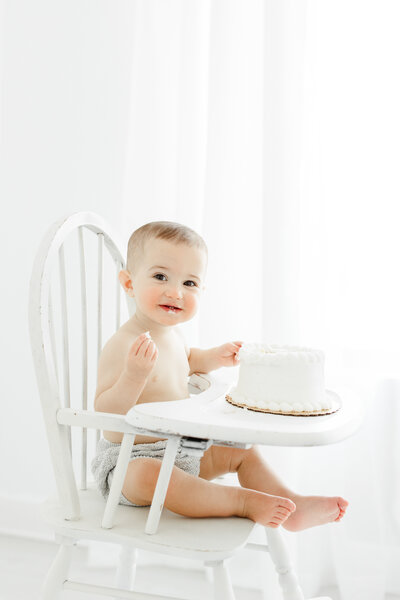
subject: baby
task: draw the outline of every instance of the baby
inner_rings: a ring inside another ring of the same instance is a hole
[[[228,342],[210,349],[187,348],[178,326],[196,315],[203,290],[207,264],[207,248],[202,238],[191,229],[176,222],[150,222],[133,232],[128,244],[127,269],[119,272],[119,280],[126,293],[135,300],[136,312],[107,342],[100,357],[95,405],[97,411],[124,414],[137,403],[183,399],[188,397],[188,376],[194,373],[207,373],[224,366],[239,365],[238,356],[242,341]],[[246,517],[265,526],[275,528],[281,525],[292,532],[342,519],[349,502],[340,497],[305,496],[297,494],[287,487],[270,468],[256,447],[245,450],[211,445],[201,459],[187,455],[179,448],[164,505],[173,512],[192,517],[233,516]],[[119,503],[136,506],[148,506],[151,502],[166,445],[165,439],[136,435]],[[91,469],[104,496],[108,496],[123,434],[104,431]],[[240,487],[214,484],[213,479],[227,472],[237,472]]]

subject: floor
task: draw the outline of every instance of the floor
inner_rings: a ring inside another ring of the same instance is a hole
[[[56,550],[55,545],[49,542],[28,540],[16,537],[0,536],[0,600],[40,600],[40,591],[44,576],[51,563]],[[192,568],[188,566],[183,570],[178,570],[171,565],[165,564],[157,568],[157,577],[154,577],[155,570],[154,559],[144,554],[139,560],[136,578],[135,590],[161,594],[166,591],[183,597],[192,595],[194,599],[204,600],[211,599],[210,581],[202,568]],[[104,549],[99,553],[98,547],[83,546],[76,549],[72,570],[71,579],[80,579],[82,570],[80,564],[85,563],[85,575],[82,580],[99,584],[112,585],[114,572],[109,560],[105,560]],[[236,600],[265,600],[262,593],[257,590],[235,586]],[[104,596],[65,591],[62,596],[64,600],[101,600]],[[326,590],[334,600],[341,600],[336,590]],[[387,596],[385,600],[400,600],[398,596]],[[118,555],[115,546],[115,559]]]
[[[54,544],[41,541],[29,541],[16,537],[0,536],[0,600],[39,600],[41,586],[45,575],[53,559],[56,549]],[[203,569],[199,568],[179,570],[167,565],[157,567],[157,578],[154,577],[155,568],[153,564],[149,565],[149,553],[141,553],[135,580],[135,591],[145,591],[157,594],[168,593],[183,597],[193,595],[194,599],[204,600],[211,597],[211,586]],[[93,547],[84,546],[75,549],[71,578],[87,582],[113,586],[114,571],[104,559],[104,554],[93,554]],[[263,600],[262,594],[257,591],[235,587],[236,600]],[[105,597],[99,595],[65,591],[62,596],[63,600],[99,600]],[[86,566],[83,574],[80,566],[83,562]],[[115,546],[115,559],[119,552]]]

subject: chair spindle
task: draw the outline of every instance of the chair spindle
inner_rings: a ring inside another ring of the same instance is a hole
[[[98,275],[97,280],[98,284],[97,291],[97,361],[99,359],[102,347],[102,322],[103,300],[102,292],[103,282],[103,254],[104,234],[98,234]]]
[[[97,365],[99,360],[102,347],[102,323],[103,301],[102,291],[103,287],[103,258],[104,236],[101,232],[97,234],[98,244],[98,269],[97,280],[98,284],[97,291]],[[96,430],[96,447],[100,437],[100,430]]]
[[[59,250],[59,274],[60,280],[61,314],[63,345],[63,363],[64,367],[63,371],[64,375],[63,379],[64,407],[70,408],[70,379],[69,356],[68,318],[67,309],[66,286],[65,264],[64,249],[63,244]],[[70,450],[72,453],[71,434],[70,428],[68,432],[69,436],[69,442]]]
[[[116,332],[119,329],[120,325],[120,289],[121,289],[119,280],[118,275],[119,271],[123,268],[122,264],[121,264],[117,262],[116,265],[116,319],[115,328]]]
[[[81,333],[82,343],[82,369],[81,374],[82,382],[82,409],[87,411],[88,383],[88,342],[87,319],[87,304],[86,281],[85,256],[83,234],[83,228],[82,226],[77,229],[78,235],[80,267],[81,295],[81,325],[82,329]],[[81,490],[87,490],[87,428],[82,427],[81,452]]]
[[[56,344],[54,324],[53,296],[52,293],[51,286],[49,286],[48,304],[49,334],[50,336],[51,352],[53,360],[55,377],[56,379],[57,385],[59,388],[58,362],[57,359],[56,348]]]

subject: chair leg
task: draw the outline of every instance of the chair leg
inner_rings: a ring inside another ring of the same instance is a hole
[[[108,529],[112,528],[114,523],[114,517],[119,501],[121,492],[126,474],[132,447],[135,438],[135,434],[131,434],[125,433],[122,441],[117,463],[115,469],[112,483],[102,520],[102,527]]]
[[[297,577],[293,570],[286,544],[279,529],[265,528],[269,552],[279,578],[279,582],[282,592],[284,600],[304,600],[304,596],[298,582]]]
[[[71,560],[73,547],[73,542],[69,540],[67,541],[62,541],[60,547],[47,575],[42,589],[41,600],[55,600],[58,598],[58,594],[61,592],[64,581],[68,578],[68,572]]]
[[[178,436],[173,438],[169,438],[166,447],[156,485],[145,528],[145,533],[151,535],[155,534],[157,531],[162,512],[167,491],[175,459],[181,439]]]
[[[136,548],[127,547],[123,546],[121,549],[118,565],[116,576],[116,587],[125,589],[132,590],[135,576],[136,572],[137,550]]]
[[[204,563],[208,566],[211,566],[213,569],[213,600],[235,600],[234,592],[230,578],[229,572],[225,562],[226,561],[219,561],[211,562]]]

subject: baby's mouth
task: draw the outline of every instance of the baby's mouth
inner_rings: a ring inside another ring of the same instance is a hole
[[[161,308],[169,312],[177,313],[181,311],[183,309],[174,306],[172,305],[160,305]]]

